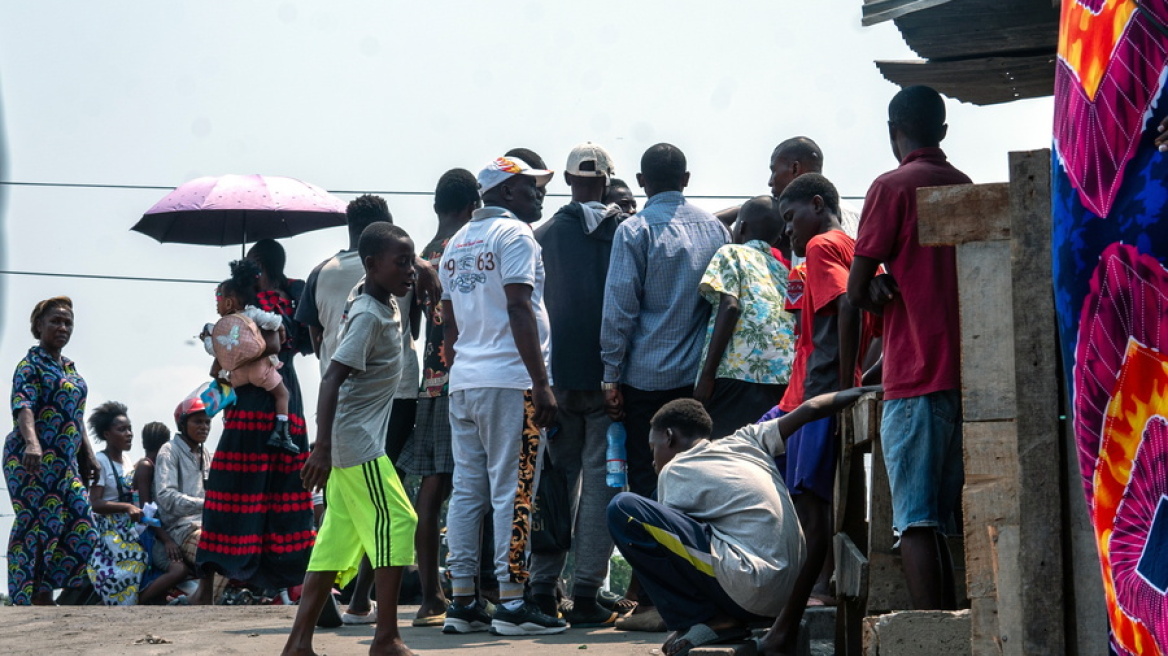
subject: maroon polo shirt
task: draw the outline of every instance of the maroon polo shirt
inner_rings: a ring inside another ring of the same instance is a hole
[[[866,195],[854,255],[881,261],[897,282],[901,293],[883,308],[883,342],[884,354],[883,381],[886,399],[917,397],[937,391],[960,389],[960,337],[955,250],[953,246],[933,247],[920,246],[918,237],[916,192],[917,188],[971,183],[971,179],[950,164],[941,148],[922,148],[908,154],[898,168],[877,178]]]

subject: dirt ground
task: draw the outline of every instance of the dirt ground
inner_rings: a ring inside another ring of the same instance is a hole
[[[279,654],[291,626],[295,606],[220,606],[216,607],[140,607],[118,608],[90,607],[0,607],[0,653],[8,655],[36,655],[59,654],[109,656],[264,654]],[[666,635],[660,634],[619,632],[612,629],[571,630],[559,635],[514,639],[481,633],[464,636],[447,636],[437,628],[414,628],[408,625],[417,607],[402,607],[399,617],[404,641],[419,654],[473,654],[477,656],[567,655],[590,656],[650,656]],[[316,631],[315,647],[318,653],[335,656],[367,654],[375,627],[365,626]],[[158,645],[145,642],[148,635],[169,641]]]

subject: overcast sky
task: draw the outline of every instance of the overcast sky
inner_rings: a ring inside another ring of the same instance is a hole
[[[9,181],[175,186],[202,174],[255,173],[294,176],[335,191],[432,191],[438,176],[451,167],[478,168],[515,145],[535,149],[559,172],[572,145],[588,140],[604,145],[614,156],[618,175],[632,182],[642,151],[660,140],[676,144],[688,155],[692,194],[750,196],[766,193],[768,156],[777,142],[794,135],[810,135],[825,150],[825,171],[844,195],[862,196],[873,178],[896,165],[887,141],[886,105],[898,88],[883,79],[871,60],[915,58],[892,24],[861,28],[861,0],[690,2],[655,0],[604,2],[201,2],[36,3],[0,0],[0,97]],[[35,301],[61,293],[74,297],[77,329],[66,352],[89,383],[89,407],[114,398],[127,404],[136,429],[153,420],[172,424],[173,406],[207,377],[208,357],[192,338],[214,315],[213,285],[105,281],[1,275],[4,307],[0,367],[14,367],[31,344],[27,318]],[[160,244],[128,229],[165,191],[8,187],[4,219],[4,261],[9,270],[221,280],[240,249]],[[1049,147],[1052,103],[1045,99],[982,108],[949,101],[949,138],[944,145],[952,161],[979,183],[1007,179],[1007,151]],[[314,265],[346,245],[342,227],[287,240],[288,275],[303,278]],[[423,246],[435,232],[431,197],[386,195],[396,221]],[[296,360],[311,425],[319,377],[314,359]],[[550,216],[564,199],[548,198],[544,216]],[[711,211],[730,202],[698,200]],[[568,191],[559,177],[548,191]],[[6,495],[0,494],[0,513],[9,513]]]

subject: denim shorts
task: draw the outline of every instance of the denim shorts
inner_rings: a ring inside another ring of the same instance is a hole
[[[928,527],[944,528],[948,526],[959,502],[964,478],[960,392],[947,390],[916,397],[884,400],[881,430],[881,442],[890,483],[893,512],[893,529],[898,536],[909,528]]]

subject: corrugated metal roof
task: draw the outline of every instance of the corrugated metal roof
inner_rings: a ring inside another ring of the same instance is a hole
[[[886,78],[902,86],[926,84],[953,98],[981,105],[1045,96],[1052,94],[1058,33],[1059,9],[1047,0],[868,0],[863,7],[863,22],[866,26],[893,19],[907,43],[923,60],[912,62],[876,61],[877,66]]]

